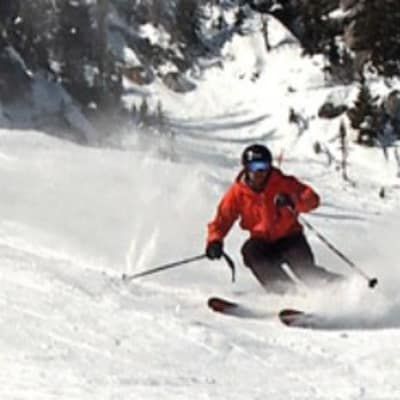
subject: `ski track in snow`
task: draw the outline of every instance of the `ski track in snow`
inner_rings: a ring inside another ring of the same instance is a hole
[[[150,230],[134,229],[121,236],[125,241],[125,252],[134,244],[133,263],[125,265],[123,251],[115,261],[116,271],[99,257],[93,258],[73,238],[74,231],[81,232],[80,224],[63,227],[64,216],[52,222],[32,215],[17,201],[22,213],[10,211],[16,217],[1,224],[0,252],[2,261],[0,306],[3,329],[0,344],[2,369],[9,371],[0,381],[2,398],[79,398],[92,397],[109,399],[130,397],[152,399],[168,393],[169,398],[261,398],[286,399],[289,395],[296,399],[392,398],[399,390],[397,360],[390,356],[398,336],[397,329],[380,332],[389,316],[384,314],[371,331],[360,331],[364,321],[355,321],[354,331],[343,331],[339,325],[346,322],[339,313],[337,317],[338,331],[312,332],[282,327],[276,319],[244,320],[220,317],[207,310],[205,304],[208,294],[229,292],[226,266],[202,265],[203,271],[191,265],[186,272],[182,270],[126,285],[120,281],[121,269],[134,267],[137,252],[145,245],[149,265],[152,256],[150,247],[157,248],[165,231],[156,234]],[[331,301],[320,294],[320,298],[275,300],[268,306],[273,312],[292,301],[300,306],[314,306],[318,300]],[[99,206],[98,212],[110,237],[119,230],[108,218],[113,209],[106,203]],[[45,195],[52,201],[55,189],[42,188],[44,206],[34,210],[44,217],[49,211]],[[190,204],[198,193],[189,189],[189,196],[175,207],[180,208]],[[73,200],[72,207],[66,210],[68,218],[75,219],[76,208]],[[355,211],[343,199],[343,208],[360,215],[362,210]],[[159,263],[165,259],[161,250],[152,261]],[[91,173],[96,185],[96,176],[104,180],[105,175],[101,172]],[[96,252],[96,234],[89,247]],[[247,295],[243,296],[259,303],[260,297]],[[138,260],[140,269],[145,268],[146,260]],[[346,219],[346,224],[357,222],[353,219]],[[60,240],[59,244],[52,236],[52,231]],[[165,217],[162,211],[159,215],[162,223]],[[147,246],[145,238],[154,238]],[[77,190],[72,181],[70,191]],[[167,211],[175,215],[174,206]],[[114,253],[104,258],[113,260]],[[10,210],[9,206],[3,204],[2,209]],[[110,171],[110,180],[116,172]],[[265,297],[266,304],[273,299]],[[155,195],[150,206],[158,199]],[[106,241],[101,237],[99,245]]]
[[[335,334],[286,329],[273,319],[241,321],[209,312],[204,305],[205,294],[149,283],[125,285],[121,280],[98,271],[87,271],[64,260],[49,259],[33,252],[18,251],[3,244],[1,250],[3,265],[9,263],[18,268],[17,276],[5,277],[7,292],[1,296],[1,306],[7,309],[6,313],[1,312],[3,325],[9,328],[2,332],[2,342],[6,341],[7,347],[2,360],[11,372],[1,384],[4,398],[22,398],[29,394],[30,398],[81,398],[89,395],[104,398],[122,398],[133,395],[154,398],[167,389],[169,395],[182,399],[190,393],[198,398],[219,396],[233,398],[272,396],[279,399],[296,392],[296,398],[328,398],[340,388],[340,398],[365,398],[382,397],[382,385],[387,385],[391,396],[396,388],[388,373],[380,374],[375,370],[379,361],[397,363],[388,353],[381,354],[383,337],[391,333],[380,334],[378,339],[372,332]],[[359,373],[359,363],[372,364],[366,371],[373,371],[374,375]],[[67,276],[73,268],[78,270],[75,282]],[[344,350],[355,347],[359,350],[349,352]],[[56,273],[50,265],[57,265]],[[14,297],[22,290],[24,294]],[[379,386],[379,391],[370,390]],[[273,376],[273,385],[269,384]]]

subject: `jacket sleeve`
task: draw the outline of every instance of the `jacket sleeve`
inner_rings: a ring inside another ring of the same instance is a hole
[[[295,178],[291,176],[291,195],[295,205],[296,212],[301,213],[306,213],[311,211],[316,208],[320,205],[320,198],[318,194],[309,186],[300,182]]]
[[[217,211],[217,213],[213,221],[208,224],[208,232],[207,243],[215,241],[222,241],[228,233],[236,219],[238,218],[239,214],[236,196],[234,186],[232,186],[228,192],[224,196],[220,202]]]

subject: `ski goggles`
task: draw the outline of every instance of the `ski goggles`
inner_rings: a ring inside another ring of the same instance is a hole
[[[270,163],[269,163],[265,161],[253,161],[249,163],[247,167],[250,172],[265,172],[269,170],[270,168]]]

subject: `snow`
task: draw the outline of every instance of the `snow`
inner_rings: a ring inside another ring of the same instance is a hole
[[[131,66],[136,66],[141,65],[141,63],[139,59],[135,53],[132,49],[128,47],[124,47],[123,50],[124,58],[123,56],[124,62],[125,64]]]
[[[333,90],[324,86],[317,59],[301,58],[298,46],[276,27],[277,40],[271,53],[265,54],[259,34],[234,38],[224,49],[224,68],[213,67],[205,70],[195,92],[179,95],[165,89],[159,82],[148,88],[149,101],[162,100],[175,131],[174,157],[161,157],[157,134],[144,137],[134,132],[120,140],[120,148],[85,148],[35,131],[0,129],[0,180],[2,191],[0,202],[0,331],[0,399],[11,399],[269,399],[273,400],[302,399],[399,399],[400,278],[397,249],[399,226],[397,165],[390,148],[387,161],[380,150],[351,145],[349,174],[355,185],[343,181],[335,163],[328,165],[324,156],[312,152],[314,141],[319,140],[340,160],[336,139],[340,118],[332,123],[316,119],[317,107]],[[321,265],[350,278],[342,285],[285,296],[266,295],[241,263],[239,249],[246,235],[235,227],[226,242],[226,249],[237,264],[237,283],[231,284],[229,270],[223,262],[200,261],[125,284],[121,279],[122,273],[130,274],[203,253],[206,224],[212,218],[217,202],[238,171],[241,149],[256,140],[268,144],[276,156],[284,149],[282,168],[314,186],[324,199],[321,207],[305,218],[368,274],[380,280],[375,290],[324,246],[312,232],[306,232]],[[280,324],[275,315],[283,306],[327,313],[335,329],[309,331],[287,328]],[[242,319],[217,315],[208,310],[205,303],[210,295],[225,296],[264,311],[265,319]],[[290,107],[301,113],[310,125],[300,136],[287,119]],[[351,87],[336,88],[335,98],[351,93]],[[386,199],[379,198],[380,187],[386,188]]]
[[[165,31],[165,30],[162,26],[156,27],[149,23],[141,25],[139,31],[139,35],[144,38],[148,39],[152,45],[156,44],[162,48],[167,49],[171,46],[171,38],[169,33]]]

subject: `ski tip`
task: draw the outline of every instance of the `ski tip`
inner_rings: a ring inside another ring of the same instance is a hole
[[[279,312],[279,316],[286,317],[293,316],[297,316],[303,314],[304,314],[304,312],[296,309],[284,309]]]
[[[220,298],[216,297],[212,297],[208,299],[207,303],[209,308],[216,312],[220,312],[223,313],[234,308],[237,308],[237,304],[233,302]]]
[[[278,316],[281,322],[285,324],[286,325],[290,326],[294,324],[298,321],[298,318],[306,314],[302,311],[294,309],[284,309],[279,312]]]

